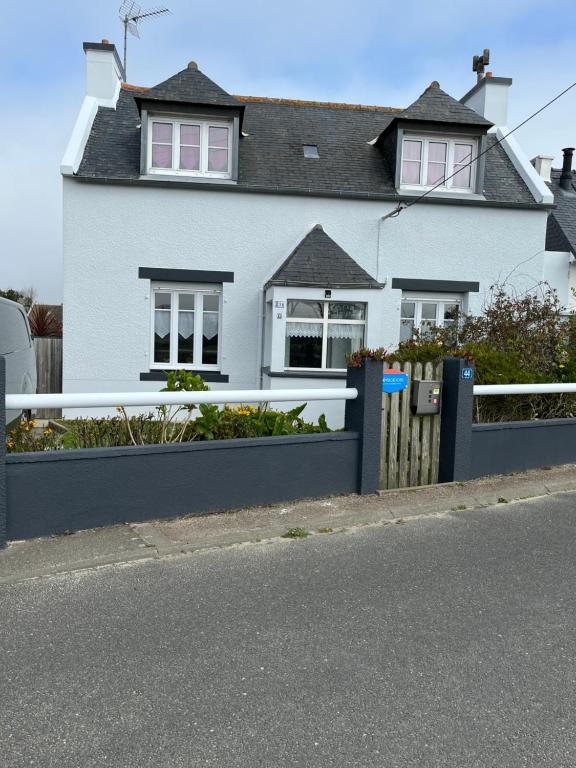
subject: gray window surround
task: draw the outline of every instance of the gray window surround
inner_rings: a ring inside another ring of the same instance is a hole
[[[271,371],[270,366],[263,366],[261,372],[271,378],[280,378],[325,379],[346,379],[347,373],[344,371],[336,371],[322,370],[314,371],[310,370],[304,371],[293,370],[283,371]]]
[[[234,272],[217,271],[209,270],[195,270],[163,268],[153,268],[139,267],[138,276],[141,279],[148,279],[156,281],[171,282],[210,283],[220,284],[227,282],[234,282]]]
[[[480,288],[479,282],[465,281],[439,280],[416,279],[406,278],[393,278],[391,288],[409,291],[437,292],[460,293],[478,293]]]
[[[446,125],[431,123],[420,123],[413,121],[404,123],[397,128],[396,154],[395,187],[399,192],[403,192],[401,185],[401,173],[403,140],[405,132],[412,133],[412,132],[450,138],[455,135],[466,136],[477,140],[477,153],[479,157],[477,161],[474,191],[467,194],[438,189],[432,194],[457,199],[473,196],[477,199],[483,200],[484,179],[485,171],[485,157],[482,153],[486,147],[486,134],[473,126]],[[416,191],[416,195],[421,194]]]
[[[155,117],[180,118],[187,117],[206,120],[217,118],[232,120],[232,151],[230,179],[214,179],[212,181],[234,183],[238,181],[240,118],[237,110],[210,108],[202,106],[154,103],[150,102],[149,106],[143,101],[141,113],[141,123],[140,172],[142,177],[149,178],[147,163],[148,124],[150,113]],[[193,183],[210,181],[208,177],[198,176],[185,176],[186,180]],[[158,174],[162,179],[166,180],[172,177],[168,174],[164,175]]]
[[[186,369],[187,373],[190,373],[201,376],[205,382],[218,383],[229,383],[229,376],[216,371],[202,370],[190,370]],[[139,381],[167,381],[167,375],[166,371],[158,370],[141,372],[139,376]]]
[[[139,267],[138,278],[162,282],[199,283],[208,283],[221,284],[225,282],[234,282],[234,273],[217,271],[175,269],[153,268]],[[230,377],[217,371],[205,370],[192,370],[192,373],[202,376],[204,381],[227,383]],[[140,374],[140,381],[166,381],[166,372],[161,370],[151,370]]]

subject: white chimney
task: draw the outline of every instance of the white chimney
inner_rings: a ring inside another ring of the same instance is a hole
[[[554,156],[549,155],[539,154],[532,159],[531,162],[538,174],[542,177],[544,181],[551,182],[551,172]]]
[[[115,46],[104,39],[101,43],[94,43],[86,42],[82,45],[86,55],[86,96],[93,97],[101,103],[105,103],[111,101],[115,102],[117,98],[120,84],[123,79],[123,68]]]
[[[494,77],[489,71],[467,94],[460,99],[461,102],[481,115],[498,127],[504,127],[508,125],[508,90],[512,82],[512,78]]]

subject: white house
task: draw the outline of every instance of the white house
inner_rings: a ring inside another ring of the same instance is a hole
[[[251,388],[343,386],[346,354],[362,346],[392,348],[416,328],[453,323],[459,310],[478,311],[491,284],[511,274],[518,285],[535,283],[544,275],[542,254],[517,270],[518,265],[544,249],[552,193],[511,137],[498,143],[506,132],[509,79],[485,76],[459,101],[444,93],[435,81],[406,109],[230,95],[204,75],[194,63],[152,89],[123,84],[121,64],[113,44],[84,43],[87,64],[86,95],[62,163],[64,206],[64,391],[118,391],[161,387],[167,369],[186,368],[199,372],[212,387]],[[338,425],[344,408],[338,402],[326,409],[331,425]],[[392,217],[400,204],[411,204],[427,191],[426,197]],[[308,414],[312,418],[325,408],[310,404]]]

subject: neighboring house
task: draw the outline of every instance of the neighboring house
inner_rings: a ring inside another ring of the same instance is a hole
[[[454,323],[459,311],[478,311],[490,286],[544,246],[547,216],[554,197],[512,138],[494,144],[506,133],[509,78],[484,77],[458,102],[434,82],[406,109],[230,95],[201,72],[195,63],[151,89],[122,83],[122,67],[113,44],[85,43],[88,89],[62,164],[64,204],[64,391],[114,391],[162,387],[166,369],[186,367],[201,374],[212,387],[269,388],[344,386],[346,354],[362,346],[392,348],[418,328]],[[530,285],[542,278],[543,254],[515,277],[520,285]],[[341,422],[342,403],[309,405],[310,418],[325,409],[333,426]],[[444,185],[398,216],[386,218],[402,202],[410,202],[452,173]],[[470,166],[468,161],[491,148]]]
[[[563,169],[555,169],[551,167],[553,156],[547,155],[539,155],[532,160],[534,166],[553,193],[555,205],[548,219],[546,238],[546,257],[544,269],[544,278],[557,290],[560,302],[569,311],[576,311],[576,268],[575,264],[576,252],[576,171],[572,170],[574,148],[564,148],[563,153]]]

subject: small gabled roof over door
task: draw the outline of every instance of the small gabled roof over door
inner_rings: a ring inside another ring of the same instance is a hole
[[[379,288],[383,287],[331,238],[324,231],[318,223],[296,247],[264,287],[277,286],[339,288]]]

